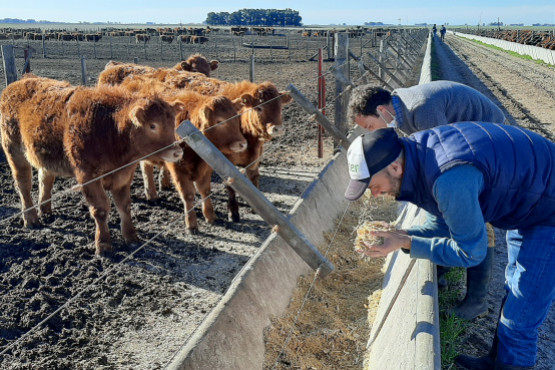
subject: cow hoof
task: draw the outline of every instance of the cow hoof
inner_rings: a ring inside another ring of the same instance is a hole
[[[96,255],[100,257],[108,257],[112,255],[113,253],[113,249],[111,245],[112,244],[107,244],[103,243],[101,244],[96,246],[96,248],[95,255]]]
[[[240,218],[239,213],[230,213],[228,216],[229,220],[233,222],[240,222]]]
[[[200,232],[199,231],[198,227],[194,227],[196,228],[189,228],[187,229],[188,233],[188,234],[193,235],[199,235]]]

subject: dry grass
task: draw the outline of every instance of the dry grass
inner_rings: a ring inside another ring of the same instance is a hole
[[[336,234],[327,235],[328,244],[319,248],[324,254],[328,250],[327,257],[334,265],[336,270],[325,278],[317,278],[314,282],[314,276],[305,276],[300,278],[288,308],[282,317],[274,318],[271,325],[265,331],[266,351],[264,369],[362,369],[366,346],[373,318],[376,313],[382,286],[383,274],[382,268],[384,259],[371,259],[363,258],[354,249],[356,231],[365,221],[376,220],[391,222],[396,218],[397,203],[388,199],[375,199],[364,197],[361,201],[352,204],[345,216],[337,227]]]

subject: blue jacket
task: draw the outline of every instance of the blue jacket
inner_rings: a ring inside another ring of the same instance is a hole
[[[440,126],[416,133],[408,138],[401,138],[405,149],[405,170],[398,200],[409,201],[437,216],[442,216],[432,192],[435,181],[442,173],[455,166],[465,164],[475,166],[483,174],[484,184],[479,200],[484,220],[499,228],[506,229],[522,229],[537,225],[555,226],[555,144],[539,135],[525,129],[513,126],[474,122],[463,122],[455,124]],[[453,192],[456,197],[457,185],[453,183]]]

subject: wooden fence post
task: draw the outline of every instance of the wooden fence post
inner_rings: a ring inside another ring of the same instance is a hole
[[[335,104],[335,125],[340,132],[346,134],[348,131],[346,108],[348,103],[349,94],[345,93],[345,91],[348,85],[340,80],[336,79],[336,87],[335,91],[336,95]],[[344,32],[336,33],[336,41],[334,50],[335,52],[335,57],[334,68],[340,72],[349,79],[348,54],[349,41],[348,34]],[[336,140],[335,144],[336,148],[339,144]]]
[[[334,270],[334,267],[304,235],[280,212],[275,207],[236,167],[193,125],[188,121],[183,121],[176,131],[197,154],[211,166],[222,179],[227,179],[231,187],[236,190],[267,223],[273,227],[273,231],[278,233],[303,260],[314,270],[319,269],[322,278]]]
[[[13,82],[17,80],[17,71],[15,61],[15,56],[13,48],[15,48],[11,45],[2,45],[1,47],[3,60],[3,64],[5,73],[5,78],[6,86]]]
[[[253,54],[251,54],[250,59],[249,77],[250,82],[254,82],[255,68],[255,55]]]
[[[82,81],[82,85],[85,86],[87,85],[87,74],[85,57],[83,56],[81,56],[81,67]]]

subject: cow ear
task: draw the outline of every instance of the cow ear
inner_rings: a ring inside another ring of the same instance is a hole
[[[210,68],[211,70],[215,70],[217,69],[219,65],[219,61],[215,60],[211,60],[213,61],[210,61]]]
[[[291,102],[292,100],[292,98],[290,94],[286,91],[281,91],[280,93],[281,97],[280,100],[283,106]]]
[[[190,71],[188,72],[192,71],[192,67],[191,66],[188,62],[184,61],[182,63],[181,61],[181,66],[184,71]]]
[[[185,106],[180,100],[176,100],[170,103],[171,108],[172,107],[174,114],[174,115],[178,116],[177,115],[185,110]]]
[[[234,108],[236,111],[240,111],[245,105],[242,97],[240,97],[233,100],[232,99],[232,104]]]
[[[144,107],[140,105],[136,105],[138,106],[133,107],[129,114],[129,117],[134,125],[137,127],[141,127],[142,125],[142,120],[144,120]]]
[[[257,103],[257,99],[253,96],[251,94],[245,93],[247,94],[243,94],[240,98],[242,102],[245,107],[254,107]]]

